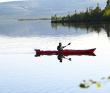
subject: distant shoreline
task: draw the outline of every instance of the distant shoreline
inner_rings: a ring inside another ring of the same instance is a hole
[[[18,19],[18,21],[25,21],[36,20],[51,20],[51,18],[39,18],[37,19]]]

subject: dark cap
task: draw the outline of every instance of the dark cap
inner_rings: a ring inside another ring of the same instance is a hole
[[[61,44],[61,42],[58,43]]]

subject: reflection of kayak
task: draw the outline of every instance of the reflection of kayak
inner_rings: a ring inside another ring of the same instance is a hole
[[[97,49],[95,48],[91,49],[81,50],[69,50],[65,49],[67,50],[56,51],[52,51],[48,50],[46,51],[35,49],[36,53],[35,57],[36,56],[45,55],[62,55],[66,56],[73,55],[84,55],[95,56],[94,51]]]

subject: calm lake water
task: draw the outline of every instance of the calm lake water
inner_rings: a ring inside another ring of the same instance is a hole
[[[82,23],[78,24],[51,24],[50,21],[0,21],[0,93],[109,93],[110,91],[110,79],[107,78],[110,76],[110,24],[93,24],[91,25],[86,23],[86,24]],[[67,46],[66,49],[84,49],[97,48],[95,52],[96,56],[69,56],[65,57],[68,59],[63,59],[62,63],[58,60],[56,55],[51,56],[47,56],[35,57],[35,53],[34,49],[49,50],[56,50],[56,48],[59,42],[62,42],[63,45],[67,45],[71,41],[71,45]],[[88,88],[81,88],[78,86],[82,83],[85,84],[90,87]],[[94,80],[93,81],[98,83],[100,88],[97,88],[96,83],[92,83],[88,81],[90,80]],[[68,58],[72,58],[72,61],[69,61]]]

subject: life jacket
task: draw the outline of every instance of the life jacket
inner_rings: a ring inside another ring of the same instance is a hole
[[[58,50],[63,50],[62,46],[58,46],[57,49]]]

